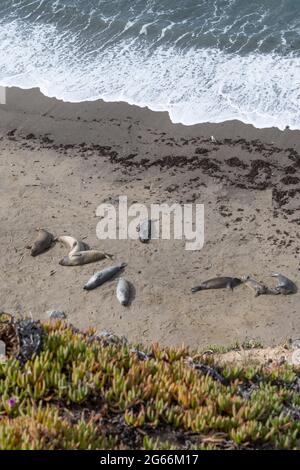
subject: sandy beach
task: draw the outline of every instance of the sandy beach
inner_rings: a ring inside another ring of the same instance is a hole
[[[300,293],[289,296],[261,296],[257,298],[245,285],[231,292],[223,290],[199,292],[192,295],[189,289],[205,280],[219,275],[238,276],[250,274],[272,286],[276,283],[270,276],[271,271],[282,272],[299,284],[300,216],[300,132],[272,128],[259,130],[236,121],[217,124],[186,126],[171,123],[167,113],[157,113],[122,103],[86,102],[78,104],[65,103],[43,96],[37,89],[24,91],[11,87],[7,92],[7,103],[0,106],[0,208],[1,221],[0,240],[0,309],[14,314],[31,315],[36,319],[47,319],[47,310],[60,309],[66,313],[68,321],[81,328],[93,326],[99,331],[106,329],[128,337],[130,341],[148,343],[157,341],[164,345],[186,344],[196,348],[216,344],[227,345],[247,339],[257,339],[267,346],[300,336]],[[96,209],[103,201],[117,205],[119,195],[127,195],[129,203],[200,203],[205,205],[205,244],[201,251],[185,251],[185,240],[153,240],[148,245],[132,240],[98,240],[96,234]],[[82,239],[91,246],[113,254],[114,262],[127,262],[125,277],[136,287],[132,304],[126,309],[115,298],[115,279],[92,292],[85,292],[82,287],[93,273],[113,263],[107,260],[84,266],[64,267],[57,264],[67,250],[58,244],[35,259],[25,247],[33,242],[36,227],[46,228],[55,235],[72,235]]]

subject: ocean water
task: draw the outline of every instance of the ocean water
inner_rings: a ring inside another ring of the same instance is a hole
[[[6,86],[12,85],[24,88],[39,87],[44,94],[68,101],[94,100],[100,98],[109,101],[123,101],[156,110],[168,111],[173,122],[190,124],[238,119],[259,127],[300,128],[300,0],[0,0],[0,84]]]

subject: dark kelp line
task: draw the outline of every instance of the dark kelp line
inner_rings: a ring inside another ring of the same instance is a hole
[[[133,153],[119,155],[118,151],[111,146],[105,146],[97,144],[83,142],[79,144],[57,144],[46,135],[38,137],[32,134],[18,136],[22,139],[22,147],[35,150],[31,145],[31,141],[39,141],[40,148],[53,149],[62,154],[66,155],[70,151],[84,159],[88,159],[88,153],[92,151],[100,158],[107,159],[114,165],[121,168],[124,174],[137,176],[146,174],[153,168],[157,168],[160,172],[172,169],[175,173],[181,169],[193,172],[193,177],[189,182],[190,189],[199,190],[199,185],[206,187],[206,183],[201,183],[197,171],[222,183],[226,186],[245,190],[272,191],[272,197],[274,209],[274,217],[278,217],[278,212],[283,213],[283,217],[299,224],[298,211],[298,205],[300,190],[300,180],[296,175],[300,167],[300,154],[293,148],[281,148],[272,143],[265,144],[258,139],[248,140],[244,138],[234,139],[227,138],[220,140],[196,137],[189,139],[182,138],[178,139],[170,138],[164,134],[153,142],[162,143],[170,148],[170,153],[161,157],[150,155],[146,157]],[[237,153],[245,153],[243,158],[236,156],[224,159],[224,152],[230,153],[233,149]],[[6,133],[9,140],[16,140],[15,135],[17,128]],[[165,189],[168,193],[176,195],[178,187],[174,186]],[[195,194],[191,202],[195,202],[196,194]]]

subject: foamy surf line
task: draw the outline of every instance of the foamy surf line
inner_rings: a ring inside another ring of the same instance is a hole
[[[117,102],[122,101],[156,111],[168,111],[172,122],[188,125],[207,122],[217,123],[236,119],[259,128],[276,127],[283,130],[287,125],[292,129],[300,129],[300,57],[253,53],[245,56],[234,54],[227,54],[217,49],[191,49],[183,51],[176,48],[165,47],[149,48],[136,45],[136,40],[124,41],[100,51],[95,51],[91,54],[83,54],[75,39],[71,40],[58,34],[55,28],[50,26],[34,26],[25,31],[15,22],[8,25],[0,26],[0,85],[5,86],[16,86],[22,88],[38,87],[45,96],[57,98],[67,102],[79,102],[100,99],[109,102]]]

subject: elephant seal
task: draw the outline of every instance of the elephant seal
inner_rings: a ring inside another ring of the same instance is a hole
[[[94,274],[88,281],[85,285],[84,288],[86,290],[90,290],[94,289],[109,280],[124,269],[126,267],[126,263],[122,263],[122,264],[115,266],[109,267],[101,271]]]
[[[31,250],[31,256],[35,257],[36,256],[44,252],[49,249],[52,244],[55,240],[55,239],[52,234],[47,231],[43,229],[37,229],[38,233],[37,237],[31,247],[29,247]]]
[[[69,256],[75,253],[89,250],[89,246],[86,243],[71,236],[59,236],[57,240],[60,242],[70,250],[69,252]]]
[[[276,273],[274,272],[270,274],[272,275],[270,276],[275,277],[278,279],[278,283],[275,289],[278,293],[285,295],[292,294],[297,292],[297,288],[296,284],[285,276],[280,273]]]
[[[192,288],[191,291],[194,293],[198,291],[210,289],[221,289],[225,288],[233,290],[233,288],[241,284],[242,280],[238,278],[226,277],[220,277],[216,278],[210,279],[197,286]]]
[[[255,297],[257,297],[261,295],[273,294],[275,295],[279,293],[275,290],[269,288],[262,283],[258,281],[252,277],[248,275],[246,276],[242,276],[242,280],[243,284],[244,284],[255,292]]]
[[[117,285],[116,295],[118,300],[121,304],[121,305],[126,306],[129,304],[130,298],[130,291],[131,291],[129,282],[123,278],[120,278]]]
[[[143,243],[147,243],[151,240],[152,222],[150,219],[145,219],[147,220],[143,220],[140,224],[138,224],[137,228],[136,228],[139,233],[139,240]]]
[[[82,251],[76,252],[70,255],[70,254],[62,258],[59,262],[60,265],[65,266],[76,266],[83,265],[101,260],[112,257],[111,255],[95,250],[85,250],[87,251]]]

